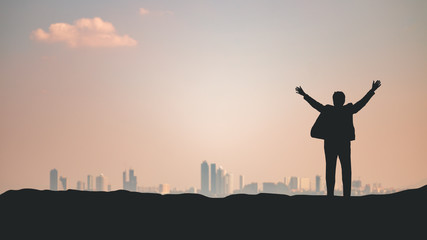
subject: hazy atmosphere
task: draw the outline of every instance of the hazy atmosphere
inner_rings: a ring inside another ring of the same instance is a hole
[[[353,179],[397,188],[418,187],[427,183],[427,1],[171,1],[10,1],[0,2],[0,166],[0,193],[12,189],[28,188],[49,189],[49,170],[56,168],[61,176],[68,177],[68,188],[75,188],[78,180],[84,181],[87,175],[105,175],[113,190],[122,188],[122,171],[133,168],[141,186],[155,186],[165,182],[179,189],[200,188],[200,165],[204,160],[222,166],[237,177],[242,174],[247,182],[278,182],[289,176],[314,178],[317,174],[324,176],[325,168],[323,141],[310,137],[310,129],[319,113],[310,107],[294,90],[301,85],[308,94],[324,104],[332,104],[332,93],[339,90],[345,93],[347,102],[357,102],[370,88],[373,80],[381,79],[382,85],[367,106],[355,115],[356,141],[352,141],[352,163]],[[337,167],[337,185],[340,185],[341,168]]]

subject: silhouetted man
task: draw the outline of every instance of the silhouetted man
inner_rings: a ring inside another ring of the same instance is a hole
[[[375,90],[381,86],[381,82],[378,80],[372,82],[372,87],[364,97],[354,105],[351,103],[344,105],[345,101],[345,96],[343,92],[338,91],[333,94],[333,100],[334,106],[328,105],[323,105],[318,102],[305,93],[301,87],[296,87],[296,92],[304,97],[305,100],[314,108],[320,112],[320,114],[311,131],[311,136],[315,138],[324,139],[324,147],[326,162],[326,173],[327,195],[330,196],[334,196],[335,177],[337,156],[339,157],[342,169],[342,176],[344,197],[349,197],[351,193],[351,165],[350,142],[355,139],[355,132],[353,122],[353,115],[363,108],[375,93]]]

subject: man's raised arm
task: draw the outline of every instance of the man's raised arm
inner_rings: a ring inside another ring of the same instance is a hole
[[[354,104],[353,108],[353,112],[356,113],[362,109],[365,106],[375,93],[375,89],[376,91],[381,85],[381,81],[377,80],[378,81],[373,81],[372,86],[372,87],[364,97],[356,103]]]
[[[297,93],[303,96],[306,101],[314,108],[320,112],[322,112],[325,106],[315,100],[303,91],[303,90],[300,85],[300,87],[295,87],[296,93]]]

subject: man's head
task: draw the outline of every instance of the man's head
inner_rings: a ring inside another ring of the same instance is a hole
[[[334,91],[333,98],[334,106],[340,107],[344,105],[345,101],[345,97],[344,93],[340,91],[336,91],[335,93]]]

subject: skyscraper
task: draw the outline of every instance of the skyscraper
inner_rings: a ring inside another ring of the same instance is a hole
[[[228,185],[229,189],[229,194],[233,194],[234,188],[234,175],[231,173],[229,173],[229,187]]]
[[[224,184],[225,170],[221,167],[223,166],[219,166],[219,168],[217,170],[216,182],[217,196],[221,196],[220,197],[224,196],[225,191],[224,187],[225,188]]]
[[[292,190],[298,190],[299,188],[299,184],[298,177],[291,177],[289,183],[289,188]]]
[[[59,190],[58,189],[58,171],[56,169],[52,169],[50,172],[50,190],[55,191]]]
[[[244,179],[243,175],[240,175],[239,178],[239,190],[241,191],[243,189],[244,183]]]
[[[137,189],[137,179],[135,175],[134,176],[134,171],[133,169],[129,169],[129,181],[127,181],[126,175],[126,171],[123,172],[123,189],[125,190],[132,191],[136,191]]]
[[[214,163],[212,163],[211,166],[211,195],[214,196],[217,194],[216,179],[216,164]]]
[[[129,189],[132,191],[136,191],[137,187],[137,178],[134,174],[134,170],[133,169],[129,169]]]
[[[319,193],[320,191],[320,183],[321,179],[320,175],[316,175],[316,193]]]
[[[233,175],[230,173],[226,173],[224,177],[224,194],[227,195],[232,194],[233,188]]]
[[[103,174],[102,174],[96,177],[96,191],[105,191],[105,178]]]
[[[88,175],[87,178],[87,190],[89,191],[93,191],[94,189],[94,179],[92,175]]]
[[[203,161],[202,165],[201,163],[201,194],[207,195],[209,192],[209,167],[207,162],[206,161]]]

